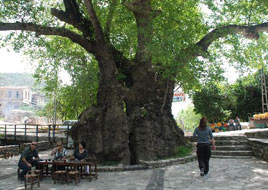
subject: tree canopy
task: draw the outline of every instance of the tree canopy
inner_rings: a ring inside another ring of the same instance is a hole
[[[157,66],[161,63],[161,73],[165,76],[175,79],[177,83],[186,89],[190,89],[199,84],[200,79],[204,79],[208,77],[219,76],[220,64],[227,61],[241,68],[248,66],[256,67],[256,64],[264,65],[264,53],[267,48],[267,36],[262,32],[267,30],[267,1],[239,0],[227,1],[214,1],[190,0],[186,2],[181,0],[167,1],[154,1],[144,1],[144,5],[150,2],[153,16],[151,24],[150,42],[146,42],[146,47],[151,56],[152,62]],[[85,50],[94,55],[94,42],[96,38],[88,10],[86,6],[90,1],[56,1],[31,1],[27,0],[17,1],[8,1],[2,0],[0,19],[1,30],[21,30],[21,33],[10,33],[1,41],[3,46],[9,41],[16,50],[21,50],[30,53],[35,58],[44,57],[48,66],[57,62],[59,67],[66,64],[76,65],[81,59],[85,58]],[[122,52],[124,57],[131,59],[135,57],[139,48],[138,40],[139,30],[134,16],[130,13],[135,7],[131,6],[132,1],[109,0],[104,1],[91,1],[97,15],[104,34],[116,51]],[[214,64],[210,65],[206,60],[198,58],[199,55],[205,57]],[[250,41],[244,39],[260,39]],[[70,42],[74,42],[80,46],[74,45]],[[79,24],[75,24],[77,20]]]

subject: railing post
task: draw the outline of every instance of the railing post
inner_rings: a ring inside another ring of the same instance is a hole
[[[7,138],[6,134],[7,136],[7,127],[5,123],[5,129],[4,133],[5,139],[5,144],[7,139]]]
[[[51,125],[48,125],[48,137],[49,143],[51,140],[50,133],[51,129]]]
[[[14,138],[16,142],[16,125],[14,125]]]
[[[36,142],[38,142],[38,125],[36,125]]]
[[[53,125],[53,141],[55,144],[55,131],[56,125]]]
[[[25,143],[27,140],[27,135],[26,130],[27,132],[27,125],[25,121],[25,125],[24,138]]]

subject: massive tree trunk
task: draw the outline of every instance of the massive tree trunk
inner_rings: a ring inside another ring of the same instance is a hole
[[[98,104],[84,111],[79,118],[79,122],[76,127],[72,128],[72,136],[75,143],[83,140],[87,142],[88,148],[90,154],[95,154],[100,161],[116,161],[128,164],[134,164],[141,160],[153,160],[174,154],[177,146],[184,144],[183,131],[178,128],[174,119],[171,113],[171,104],[173,93],[173,81],[163,80],[156,72],[148,71],[143,67],[134,67],[131,72],[132,84],[130,88],[124,87],[120,81],[115,78],[108,80],[103,80],[106,76],[101,75],[100,80],[100,84],[98,94]],[[127,91],[126,96],[124,92]]]
[[[131,62],[127,60],[108,43],[105,39],[97,19],[94,14],[94,10],[90,1],[84,0],[90,15],[93,27],[97,33],[97,47],[95,55],[100,67],[100,82],[98,92],[97,106],[88,109],[81,114],[78,125],[72,129],[72,136],[76,144],[82,140],[87,142],[90,154],[95,154],[100,161],[115,161],[127,164],[135,164],[140,160],[153,160],[174,154],[177,146],[184,144],[183,132],[178,128],[174,119],[171,113],[171,105],[174,83],[171,81],[163,79],[152,67],[150,50],[148,48],[151,42],[152,24],[153,15],[150,6],[150,1],[136,1],[136,3],[126,5],[134,14],[137,22],[138,36],[138,46],[135,60]],[[120,74],[125,76],[125,79],[120,79]],[[143,7],[146,9],[139,9]]]

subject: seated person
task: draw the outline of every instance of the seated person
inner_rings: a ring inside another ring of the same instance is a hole
[[[215,133],[215,129],[216,125],[215,123],[212,123],[210,127],[213,133],[214,131]]]
[[[232,119],[230,119],[229,122],[229,128],[230,132],[231,130],[235,130],[234,120]]]
[[[75,159],[81,161],[85,161],[85,160],[88,156],[88,151],[84,148],[86,148],[86,143],[82,141],[82,142],[79,143],[79,145],[78,149],[74,151],[72,158],[73,159]]]
[[[20,159],[18,163],[18,167],[23,170],[22,171],[19,175],[19,179],[22,180],[24,180],[24,177],[30,169],[34,166],[38,167],[38,163],[39,157],[38,152],[36,148],[37,146],[37,142],[33,141],[30,145],[30,146],[25,149],[21,155]]]
[[[223,127],[221,122],[218,122],[217,125],[218,130],[221,132],[223,131]]]
[[[228,128],[228,126],[229,128],[228,123],[224,123],[224,131],[230,130]]]
[[[50,155],[53,156],[54,156],[54,160],[65,160],[67,156],[67,151],[64,147],[63,149],[63,145],[62,142],[57,142],[57,147],[52,151]]]

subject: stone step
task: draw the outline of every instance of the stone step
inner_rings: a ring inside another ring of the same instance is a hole
[[[242,150],[240,151],[244,150],[251,151],[251,147],[246,145],[231,145],[227,146],[218,146],[216,147],[218,151],[219,150],[223,150],[227,151],[228,150],[233,151],[237,151]]]
[[[248,141],[244,141],[243,139],[243,141],[231,140],[216,140],[215,143],[216,141],[216,146],[221,146],[236,145],[247,145]]]
[[[250,159],[254,157],[252,156],[230,156],[216,155],[211,155],[211,158],[224,159]]]
[[[253,156],[253,152],[251,151],[228,151],[214,150],[216,151],[212,151],[212,155],[216,155],[231,156]]]
[[[244,135],[240,136],[214,136],[214,139],[217,140],[235,140],[244,141],[242,140],[246,141],[247,139],[248,138]]]

